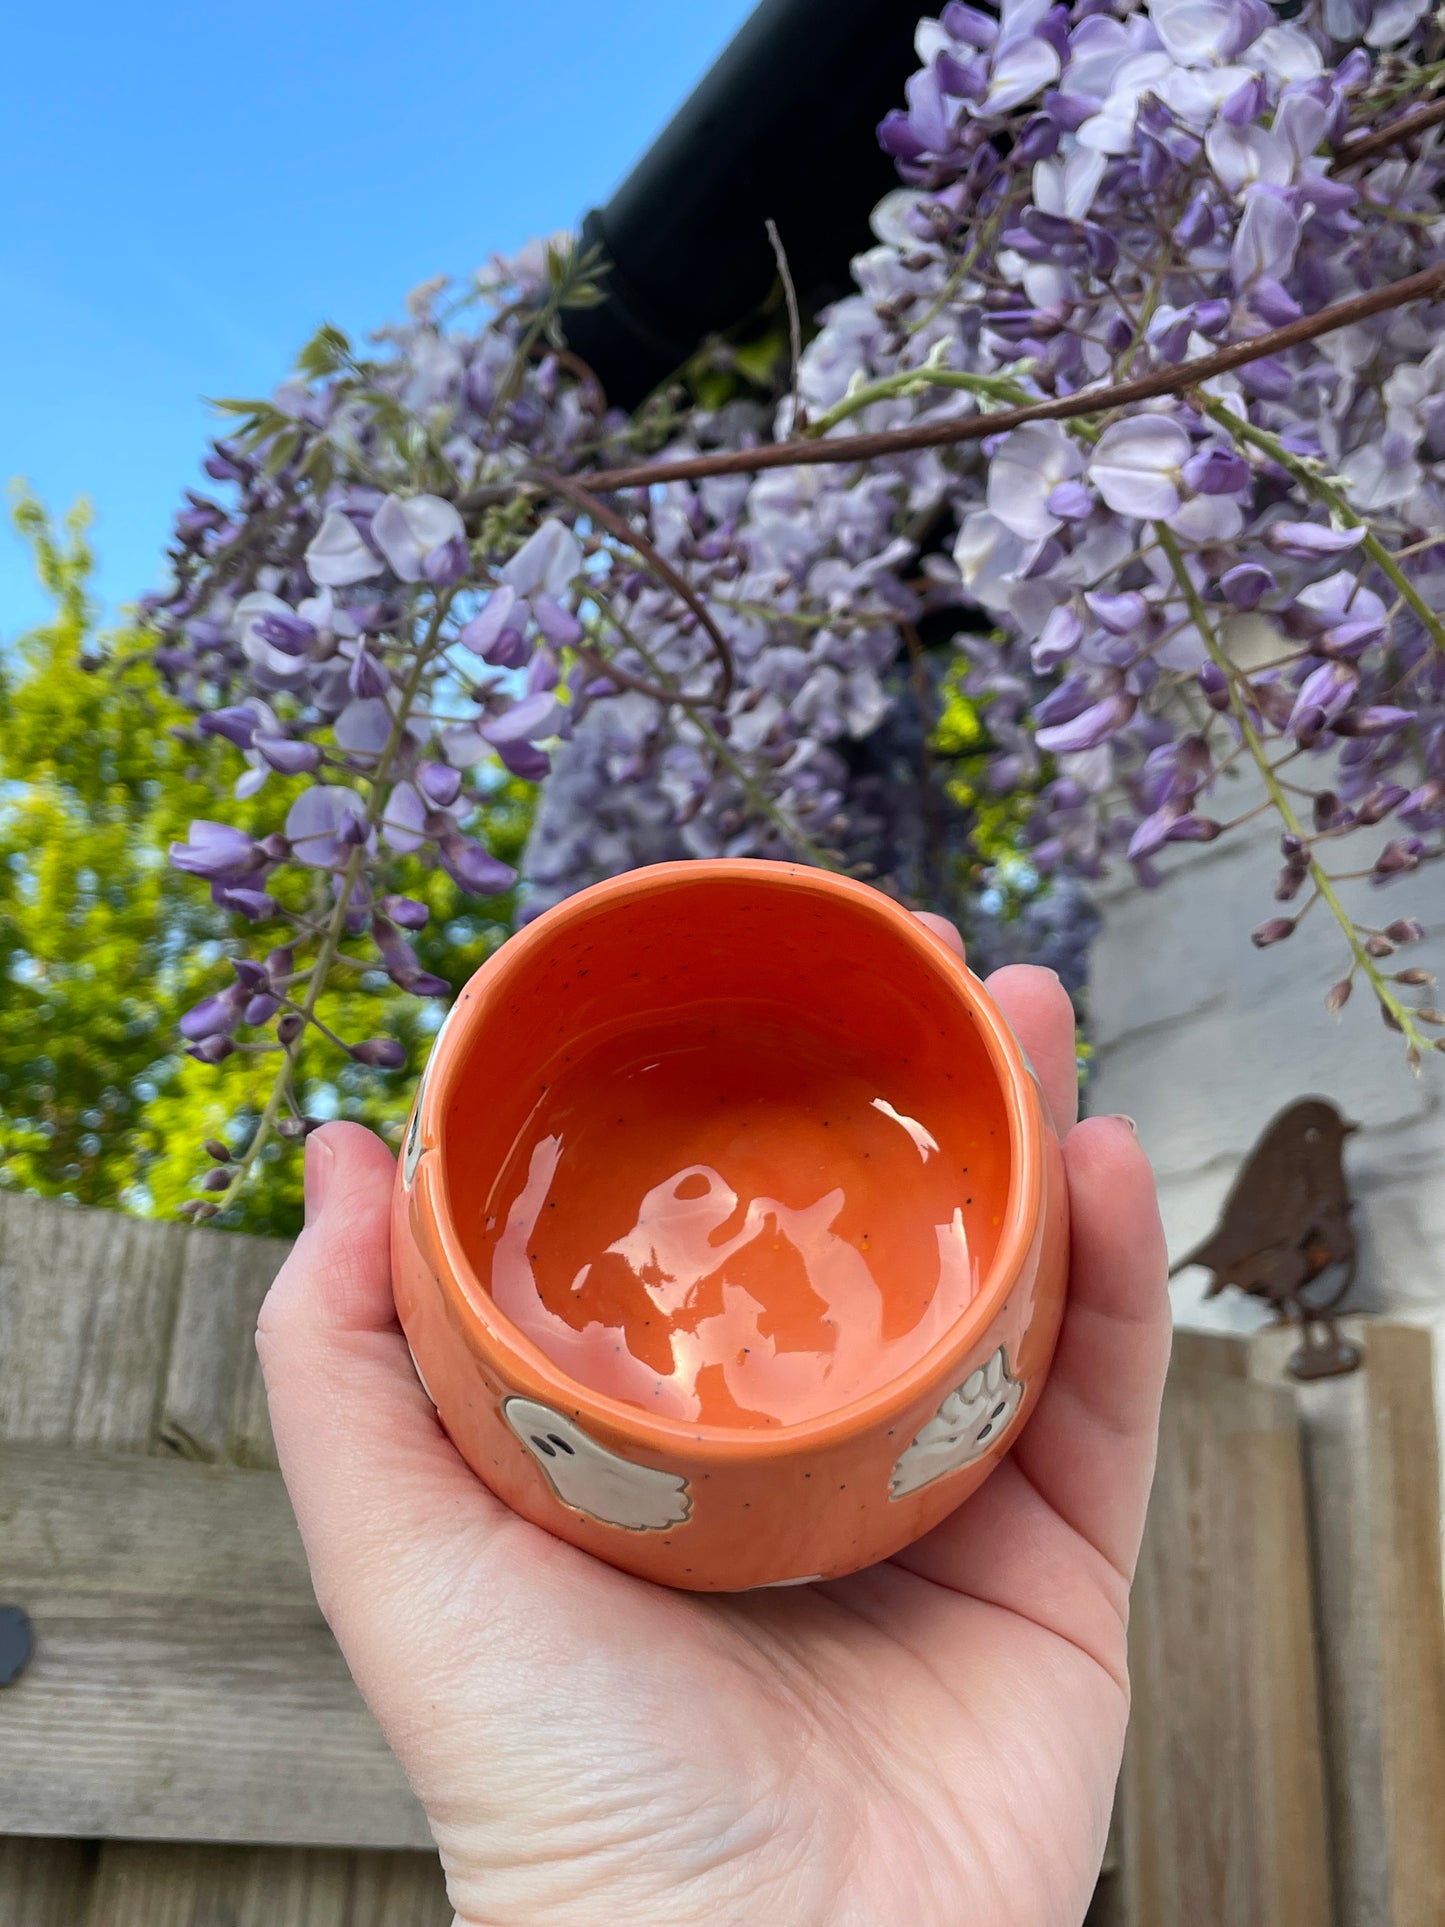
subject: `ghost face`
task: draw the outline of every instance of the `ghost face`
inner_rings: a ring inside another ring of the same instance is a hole
[[[1010,1375],[1006,1347],[1002,1347],[946,1398],[934,1418],[925,1425],[895,1463],[890,1483],[890,1497],[896,1499],[915,1491],[983,1456],[1010,1425],[1021,1403],[1025,1384]]]
[[[507,1423],[543,1471],[554,1493],[564,1504],[592,1519],[633,1531],[658,1531],[682,1524],[690,1516],[691,1502],[686,1481],[680,1475],[638,1464],[618,1456],[589,1437],[569,1418],[532,1400],[509,1398],[502,1407]]]

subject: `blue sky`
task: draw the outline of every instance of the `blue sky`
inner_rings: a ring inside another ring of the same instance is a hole
[[[14,6],[0,34],[10,172],[0,249],[0,483],[24,475],[56,512],[84,493],[94,503],[99,592],[111,612],[157,582],[168,521],[182,488],[194,480],[212,417],[203,396],[269,393],[321,319],[361,333],[400,313],[407,290],[437,272],[462,273],[605,200],[750,10],[750,0],[473,0],[410,0],[403,7],[364,0],[254,0],[212,7],[153,0],[134,8],[77,0]],[[9,639],[45,611],[25,553],[8,526],[0,536],[0,638]]]

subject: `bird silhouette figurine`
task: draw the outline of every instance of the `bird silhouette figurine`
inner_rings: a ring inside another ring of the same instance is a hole
[[[1231,1285],[1272,1305],[1280,1322],[1298,1320],[1303,1342],[1288,1364],[1291,1374],[1302,1379],[1342,1374],[1359,1366],[1360,1350],[1341,1337],[1332,1315],[1354,1283],[1358,1251],[1350,1219],[1351,1204],[1343,1166],[1344,1139],[1356,1130],[1329,1100],[1311,1097],[1292,1104],[1270,1122],[1241,1168],[1213,1233],[1171,1266],[1170,1276],[1195,1263],[1214,1272],[1205,1296],[1212,1297]],[[1341,1273],[1321,1290],[1311,1291],[1328,1272]]]

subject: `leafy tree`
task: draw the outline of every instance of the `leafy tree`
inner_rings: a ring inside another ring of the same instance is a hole
[[[175,1025],[182,1010],[231,980],[231,920],[165,858],[193,819],[224,815],[244,828],[259,824],[259,804],[230,797],[242,758],[224,739],[199,735],[186,711],[164,690],[134,634],[97,638],[86,507],[76,507],[57,530],[38,501],[22,493],[14,515],[55,611],[0,662],[0,1185],[153,1215],[171,1215],[208,1164],[202,1141],[243,1142],[272,1082],[272,1063],[260,1053],[239,1053],[217,1069],[184,1056]],[[512,905],[505,899],[470,903],[445,874],[416,864],[405,885],[433,914],[414,944],[425,969],[460,984],[505,936]],[[300,1054],[298,1088],[308,1114],[354,1116],[396,1137],[404,1120],[414,1079],[335,1061],[320,1039]],[[339,977],[317,1015],[347,1032],[384,1029],[401,1038],[414,1073],[440,1016],[440,1004],[397,993],[379,970]],[[278,1143],[266,1173],[219,1223],[289,1234],[300,1224],[300,1159]],[[520,848],[529,817],[529,790],[514,782],[494,798],[490,833],[497,848]]]

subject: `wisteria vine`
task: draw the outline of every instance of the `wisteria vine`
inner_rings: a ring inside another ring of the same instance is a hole
[[[918,27],[919,69],[879,133],[904,183],[874,213],[876,244],[854,262],[856,290],[822,315],[779,400],[700,408],[674,387],[627,419],[564,344],[568,310],[597,298],[597,263],[559,237],[456,288],[431,283],[367,354],[325,328],[270,402],[241,403],[205,465],[230,498],[193,494],[177,521],[172,587],[149,603],[157,663],[197,716],[245,758],[240,793],[276,787],[286,814],[267,838],[204,822],[172,854],[262,941],[182,1024],[192,1055],[276,1054],[271,1101],[189,1209],[223,1210],[271,1131],[302,1136],[293,1059],[336,970],[381,970],[402,989],[443,997],[408,942],[427,912],[394,889],[394,860],[420,853],[480,897],[515,881],[474,832],[487,797],[509,775],[541,785],[524,872],[524,915],[602,875],[675,854],[787,856],[870,874],[908,900],[957,898],[970,796],[1017,797],[1021,861],[1055,886],[1034,937],[1087,915],[1075,884],[1124,859],[1148,886],[1166,849],[1218,839],[1220,779],[1243,769],[1280,828],[1279,908],[1252,931],[1257,946],[1284,941],[1316,903],[1343,957],[1330,1008],[1363,983],[1417,1070],[1445,1020],[1395,953],[1424,934],[1408,912],[1361,924],[1339,895],[1346,875],[1392,888],[1441,855],[1445,819],[1445,148],[1445,31],[1420,0],[1321,0],[1287,20],[1260,0],[1007,0],[997,18],[956,1]],[[950,697],[976,721],[983,784],[960,786],[937,727]],[[399,1069],[394,1039],[337,1040],[355,1061]]]

